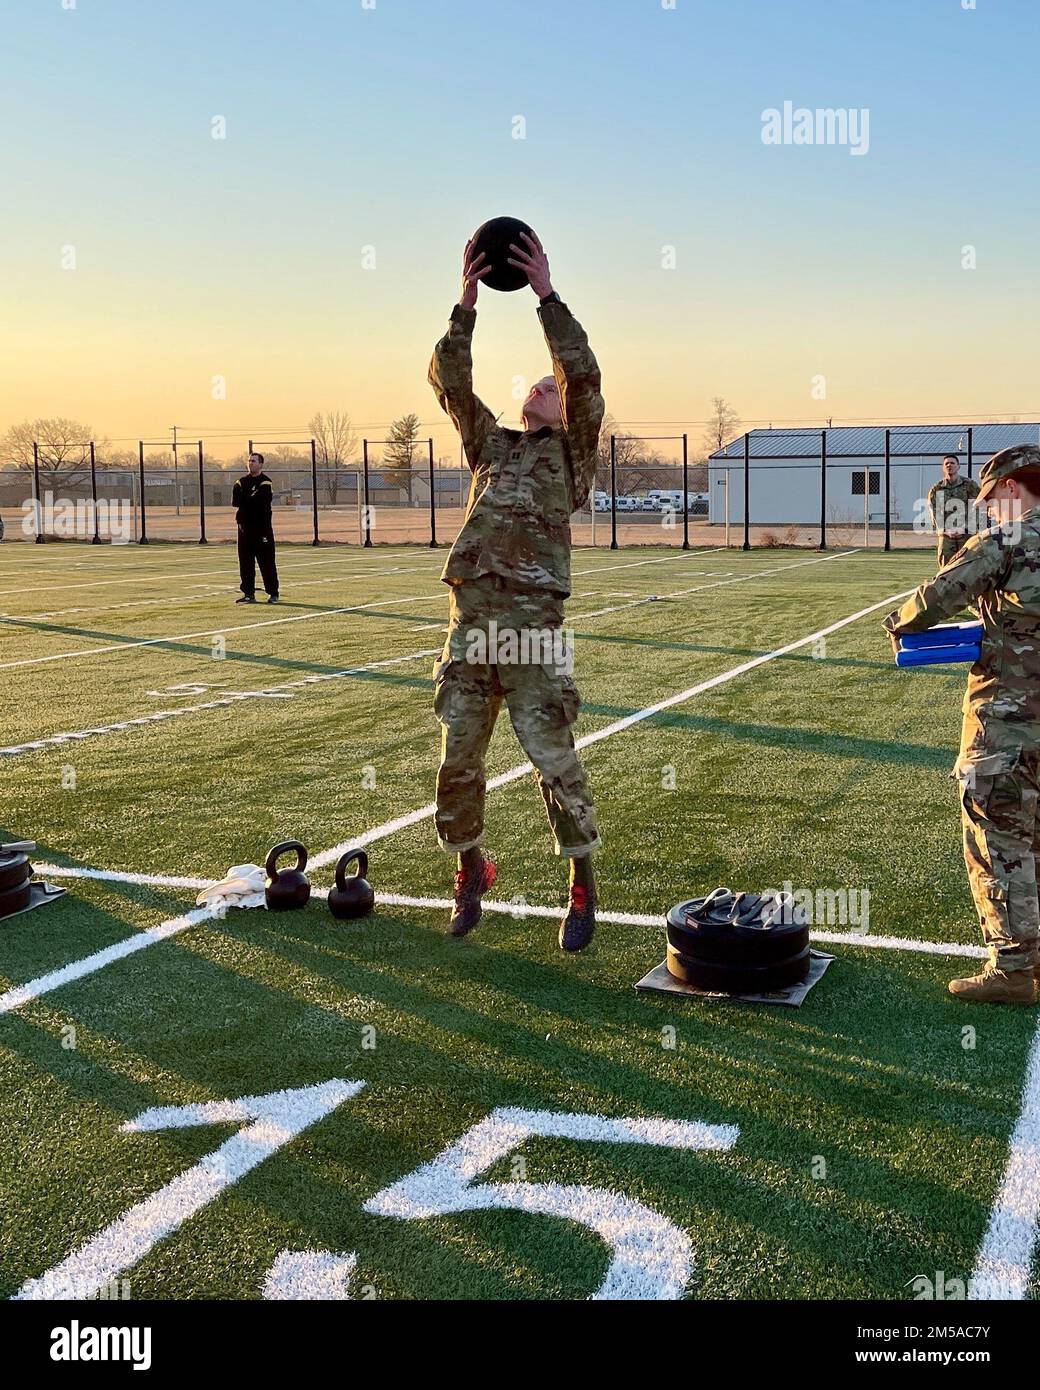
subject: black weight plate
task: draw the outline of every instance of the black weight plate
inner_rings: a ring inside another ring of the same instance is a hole
[[[809,927],[803,923],[782,923],[770,928],[758,928],[728,923],[704,923],[692,927],[673,922],[669,916],[666,929],[668,943],[682,954],[704,961],[754,965],[764,965],[786,959],[809,946]]]
[[[735,994],[757,994],[775,992],[804,981],[808,976],[811,964],[811,954],[809,946],[788,959],[763,966],[737,966],[694,959],[679,952],[669,945],[666,959],[667,969],[674,977],[699,989]]]
[[[32,867],[26,854],[21,852],[10,854],[0,854],[0,892],[7,889],[20,885],[32,876]]]
[[[27,881],[24,883],[0,893],[0,919],[19,911],[28,906],[31,899],[32,887],[31,882]]]

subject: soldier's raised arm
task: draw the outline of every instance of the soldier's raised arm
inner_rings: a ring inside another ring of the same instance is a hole
[[[521,233],[523,248],[512,243],[509,263],[524,270],[539,301],[538,312],[552,360],[561,402],[562,423],[569,447],[574,471],[573,482],[575,508],[583,506],[588,497],[595,475],[599,437],[604,411],[600,370],[583,328],[553,289],[547,256],[536,234]]]
[[[995,587],[1007,563],[1012,540],[1008,531],[999,526],[971,537],[950,561],[931,579],[922,584],[904,604],[885,618],[884,627],[893,638],[925,630],[954,617],[982,594]]]
[[[553,361],[554,371],[560,391],[562,418],[574,465],[575,508],[585,505],[594,480],[600,432],[604,414],[600,369],[581,325],[561,300],[551,300],[539,306],[538,312]]]
[[[482,266],[484,253],[472,258],[471,243],[467,243],[464,260],[462,296],[451,315],[447,333],[435,346],[427,377],[442,409],[449,415],[460,435],[469,467],[476,469],[484,443],[495,422],[495,417],[473,392],[472,377],[472,336],[476,318],[475,307],[479,283],[491,270],[492,266]]]

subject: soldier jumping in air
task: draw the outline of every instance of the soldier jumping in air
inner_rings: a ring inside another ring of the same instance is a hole
[[[555,373],[534,384],[523,405],[523,432],[504,428],[473,392],[471,344],[479,283],[493,268],[466,246],[461,300],[451,314],[449,330],[435,348],[428,376],[439,402],[457,427],[473,475],[464,521],[441,576],[450,587],[449,630],[442,656],[434,668],[435,711],[442,726],[442,757],[438,774],[436,825],[440,847],[459,856],[450,933],[464,936],[480,921],[482,896],[496,880],[497,868],[480,848],[484,830],[485,756],[503,700],[519,741],[535,769],[558,853],[570,860],[570,898],[558,937],[563,950],[579,951],[592,939],[595,923],[595,888],[590,855],[599,845],[591,793],[571,735],[581,700],[564,655],[563,605],[570,592],[570,515],[586,502],[594,476],[598,438],[604,410],[598,366],[581,327],[552,288],[547,257],[538,240],[524,236],[525,248],[512,247],[511,265],[522,267],[539,302],[538,310]]]
[[[959,476],[960,460],[952,454],[942,460],[942,478],[929,489],[927,503],[937,538],[937,562],[940,568],[950,561],[966,540],[969,530],[969,508],[978,500],[979,486],[972,478]]]
[[[1040,848],[1040,466],[1040,448],[1020,445],[995,454],[982,469],[978,502],[987,502],[1000,523],[969,538],[938,574],[884,621],[894,645],[903,634],[923,631],[976,605],[983,624],[981,657],[971,668],[964,702],[960,754],[953,773],[960,783],[965,864],[989,959],[982,975],[950,982],[951,994],[973,1001],[1029,1004],[1036,1003],[1040,936],[1036,858]]]

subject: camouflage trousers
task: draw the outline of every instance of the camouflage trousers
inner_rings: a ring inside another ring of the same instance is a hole
[[[973,714],[966,714],[960,755],[954,773],[960,783],[964,857],[972,896],[992,964],[1006,970],[1032,969],[1040,962],[1040,907],[1038,903],[1037,856],[1040,851],[1040,752],[1012,741],[1017,731],[1001,724],[984,726]]]
[[[955,537],[939,534],[937,538],[937,551],[936,556],[938,569],[944,568],[963,545],[967,537]]]
[[[562,632],[562,599],[552,594],[516,594],[494,579],[483,577],[452,588],[448,637],[441,657],[434,667],[434,708],[442,729],[442,753],[437,779],[435,820],[439,845],[448,852],[460,852],[481,843],[484,830],[486,787],[485,757],[503,702],[518,739],[533,766],[559,856],[582,857],[599,846],[592,794],[574,745],[572,727],[581,706],[580,694],[570,672],[553,661],[497,660],[480,639],[512,632]]]

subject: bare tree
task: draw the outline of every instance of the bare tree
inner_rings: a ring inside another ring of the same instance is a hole
[[[318,465],[324,472],[325,487],[329,502],[336,503],[343,470],[356,465],[351,462],[353,456],[356,461],[357,437],[348,414],[344,412],[317,412],[308,423],[308,429],[315,440]]]
[[[384,448],[383,461],[383,471],[386,478],[393,484],[406,490],[409,506],[412,502],[415,471],[423,462],[424,455],[418,436],[420,425],[419,417],[412,413],[392,422],[390,427],[388,441]]]
[[[0,463],[11,464],[20,470],[31,471],[34,465],[34,442],[38,447],[41,486],[73,485],[89,474],[89,446],[93,432],[90,426],[62,417],[34,419],[12,426],[0,442]]]
[[[741,421],[735,409],[722,396],[717,396],[712,399],[711,413],[704,435],[705,452],[709,455],[725,446],[740,430]]]

